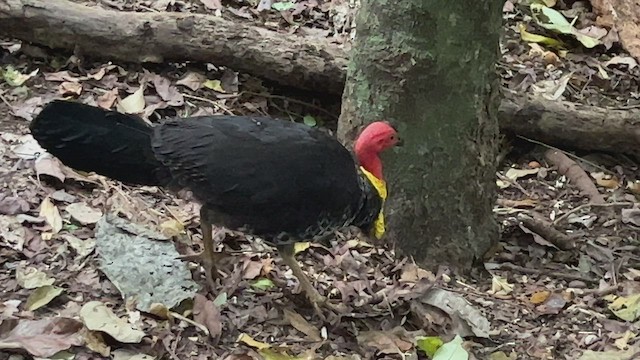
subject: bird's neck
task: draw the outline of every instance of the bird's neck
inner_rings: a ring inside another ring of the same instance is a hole
[[[357,157],[360,164],[363,168],[372,174],[378,179],[383,180],[382,167],[382,162],[380,158],[376,152],[368,151],[357,151]]]

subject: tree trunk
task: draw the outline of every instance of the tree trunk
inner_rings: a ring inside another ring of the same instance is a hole
[[[498,144],[497,101],[497,83],[493,64],[497,60],[502,1],[399,0],[391,7],[387,2],[376,0],[363,0],[357,20],[355,43],[348,72],[338,133],[347,143],[365,123],[384,118],[396,124],[405,145],[384,158],[389,194],[386,212],[388,225],[387,237],[396,243],[401,253],[412,256],[420,264],[429,267],[445,263],[467,270],[474,260],[481,257],[497,238],[498,231],[492,212],[495,196],[496,157]]]

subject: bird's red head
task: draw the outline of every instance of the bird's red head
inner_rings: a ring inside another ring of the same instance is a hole
[[[398,144],[399,140],[396,130],[388,123],[384,121],[379,121],[368,124],[358,137],[355,143],[355,153],[360,165],[379,179],[383,180],[382,169],[382,164],[379,155],[379,153]]]

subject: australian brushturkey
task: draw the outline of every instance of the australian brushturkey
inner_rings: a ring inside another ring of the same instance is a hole
[[[31,133],[40,145],[67,165],[78,170],[93,172],[128,183],[163,186],[173,190],[188,188],[203,206],[200,214],[204,248],[201,259],[210,286],[215,267],[211,224],[244,231],[263,238],[276,246],[283,259],[299,280],[303,290],[315,306],[326,301],[311,284],[294,258],[293,244],[297,241],[314,239],[344,227],[354,225],[379,238],[384,231],[382,207],[386,192],[379,153],[399,142],[396,131],[385,122],[375,122],[366,127],[355,143],[355,153],[360,166],[356,165],[350,153],[335,139],[321,131],[302,124],[262,117],[228,116],[205,116],[169,120],[157,126],[150,126],[138,117],[73,102],[57,100],[47,105],[30,125]]]

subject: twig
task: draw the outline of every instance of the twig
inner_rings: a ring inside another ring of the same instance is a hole
[[[531,194],[525,189],[515,180],[509,178],[504,175],[503,175],[498,172],[499,173],[496,173],[498,178],[503,181],[507,182],[519,189],[523,194],[530,198],[531,198]]]
[[[226,113],[229,115],[236,115],[235,113],[225,106],[220,104],[215,101],[202,97],[192,95],[188,94],[183,94],[184,97],[209,103],[210,104],[221,109]]]
[[[267,98],[284,100],[311,108],[321,112],[335,119],[337,116],[324,108],[314,104],[293,98],[291,98],[281,95],[276,95],[265,93],[259,93],[248,91],[244,91],[239,94],[245,94],[264,97]]]
[[[497,265],[494,269],[501,270],[508,270],[520,272],[526,274],[541,275],[558,278],[571,281],[575,280],[582,281],[586,283],[597,283],[597,279],[588,278],[584,276],[576,274],[572,274],[560,273],[556,271],[535,269],[518,266],[511,263],[502,263]]]
[[[559,248],[563,250],[572,250],[575,246],[575,240],[554,228],[552,224],[547,221],[543,216],[538,213],[529,210],[528,212],[519,214],[517,217],[525,227],[539,235]]]
[[[163,204],[163,206],[168,213],[177,221],[181,224],[184,225],[185,225],[179,218],[175,212],[170,209],[166,204]]]
[[[597,297],[602,297],[616,292],[620,289],[620,285],[614,285],[612,286],[608,286],[604,288],[600,289],[599,288],[593,289],[572,289],[574,294],[579,295],[593,295]]]
[[[572,182],[574,186],[578,188],[582,194],[588,196],[591,203],[598,204],[602,204],[607,203],[605,199],[584,169],[576,162],[560,151],[552,150],[547,150],[544,155],[546,160],[557,167],[558,173],[564,175]]]
[[[573,209],[565,213],[561,216],[557,218],[553,221],[553,225],[556,225],[567,218],[569,216],[586,208],[593,206],[601,207],[624,206],[632,206],[635,204],[632,202],[614,202],[610,203],[604,203],[600,204],[594,203],[588,203],[580,205]]]
[[[146,5],[139,4],[138,6],[143,9],[151,12],[158,13],[161,11],[145,6]]]
[[[540,145],[549,149],[555,150],[560,152],[571,158],[573,158],[580,161],[590,165],[602,171],[611,175],[615,175],[615,173],[601,166],[583,158],[565,151],[558,148],[542,142],[532,139],[520,135],[516,135],[517,137],[535,144]]]
[[[169,312],[169,314],[173,317],[186,322],[194,326],[202,331],[208,336],[210,335],[209,330],[203,325],[185,317],[175,312]]]
[[[0,100],[6,104],[9,108],[9,110],[13,108],[13,107],[4,96],[3,93],[5,92],[0,92]]]

